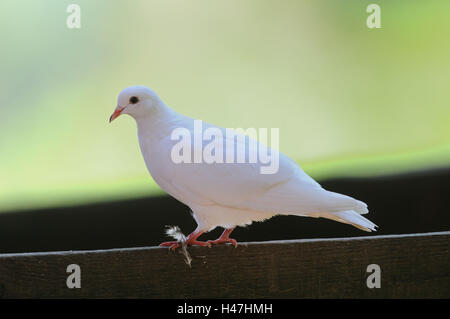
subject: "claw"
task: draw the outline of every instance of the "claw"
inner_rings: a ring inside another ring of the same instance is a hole
[[[177,241],[167,241],[169,242],[164,242],[159,245],[160,246],[164,247],[171,246],[178,243]]]
[[[203,232],[193,232],[193,233],[189,235],[186,241],[186,246],[191,246],[196,245],[206,247],[211,247],[211,245],[209,242],[205,242],[196,240]],[[169,250],[173,251],[181,246],[181,242],[177,241],[167,241],[169,242],[164,242],[159,245],[160,246],[165,247],[169,247]]]
[[[210,245],[214,245],[230,243],[236,248],[238,244],[236,240],[231,238],[220,238],[216,240],[209,240],[208,243],[212,244]]]
[[[229,229],[225,229],[221,236],[218,239],[214,240],[209,240],[208,243],[212,244],[210,245],[215,245],[227,243],[231,243],[236,249],[237,245],[237,241],[235,239],[229,238],[229,236],[234,229],[235,228],[231,228]]]
[[[173,250],[172,251],[179,247],[180,247],[180,242],[174,241],[170,241],[168,242],[164,242],[159,245],[159,246],[164,247],[169,247],[169,250]]]

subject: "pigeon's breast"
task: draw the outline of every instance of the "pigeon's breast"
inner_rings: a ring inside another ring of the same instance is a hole
[[[142,154],[147,168],[150,174],[157,184],[165,191],[178,200],[189,206],[190,199],[190,195],[185,193],[187,191],[177,187],[176,177],[175,173],[177,171],[173,169],[173,165],[176,165],[171,158],[171,150],[174,142],[169,139],[164,139],[155,141],[150,138],[147,138],[139,136],[139,142]]]

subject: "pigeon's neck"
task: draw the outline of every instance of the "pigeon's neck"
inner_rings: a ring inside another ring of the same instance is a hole
[[[144,137],[152,140],[156,139],[160,139],[170,135],[176,122],[180,115],[171,109],[161,102],[161,104],[156,107],[150,112],[147,115],[136,118],[137,127],[139,137]]]

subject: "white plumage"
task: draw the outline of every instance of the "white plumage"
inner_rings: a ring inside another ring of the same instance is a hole
[[[262,221],[278,214],[328,218],[343,223],[347,223],[365,231],[374,231],[377,225],[360,215],[368,213],[367,204],[347,196],[325,190],[302,170],[296,163],[279,152],[279,171],[274,174],[261,174],[261,163],[175,163],[171,157],[172,148],[178,141],[170,139],[172,132],[177,128],[182,127],[191,131],[194,137],[194,119],[179,114],[166,106],[154,91],[142,86],[134,86],[124,90],[119,94],[117,107],[110,120],[112,120],[121,114],[129,114],[136,120],[140,147],[148,170],[158,185],[168,193],[191,208],[198,226],[196,231],[187,239],[193,241],[189,244],[199,244],[196,238],[202,233],[220,226],[230,230],[227,234],[236,226],[248,225],[254,221]],[[223,147],[224,154],[231,150],[225,140],[219,141],[215,139],[216,147]],[[269,148],[256,142],[250,144],[271,152]],[[222,241],[211,243],[232,242],[226,234]],[[203,129],[217,127],[203,122]],[[223,139],[227,139],[224,128],[218,128],[224,132]],[[201,147],[205,146],[192,143],[193,147]],[[248,137],[245,142],[248,146]],[[172,247],[178,246],[173,243]]]

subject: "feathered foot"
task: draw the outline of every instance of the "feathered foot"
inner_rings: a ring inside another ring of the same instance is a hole
[[[218,239],[214,240],[209,240],[207,243],[214,245],[226,243],[230,243],[235,247],[237,247],[237,241],[234,239],[228,237],[235,228],[230,228],[232,229],[225,229],[221,236]]]
[[[211,245],[209,242],[199,241],[197,239],[198,237],[204,233],[205,232],[195,232],[195,231],[189,235],[186,240],[186,245],[188,246],[197,245],[205,247],[211,247]],[[159,245],[160,246],[165,247],[169,247],[170,250],[174,250],[180,247],[181,247],[182,243],[179,241],[167,241],[169,242],[164,242]]]

